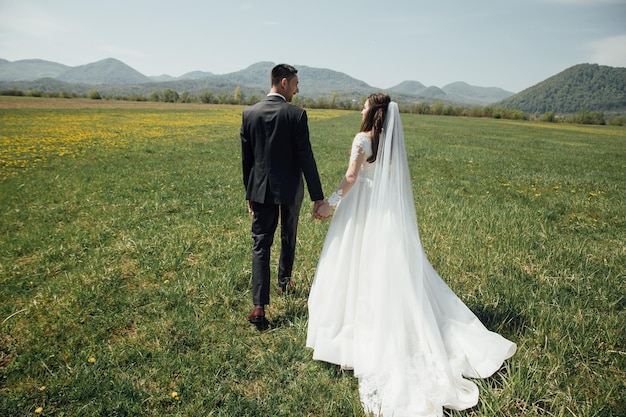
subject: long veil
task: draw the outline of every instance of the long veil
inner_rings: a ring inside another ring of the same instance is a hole
[[[354,371],[359,380],[360,397],[366,411],[387,416],[442,415],[442,406],[461,410],[475,405],[478,400],[478,387],[462,376],[486,377],[498,370],[504,360],[515,352],[515,344],[488,330],[439,277],[428,261],[420,240],[404,138],[404,133],[397,103],[390,102],[377,155],[372,191],[363,238],[357,300],[357,320],[354,330]]]

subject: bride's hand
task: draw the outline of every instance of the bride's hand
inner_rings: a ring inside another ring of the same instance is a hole
[[[316,206],[314,209],[314,218],[317,219],[325,219],[329,218],[332,211],[331,207],[329,205],[326,201],[322,201],[320,204],[316,204]]]

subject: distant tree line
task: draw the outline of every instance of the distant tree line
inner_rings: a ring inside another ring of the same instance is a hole
[[[520,110],[490,106],[480,107],[472,107],[456,106],[439,101],[431,103],[425,102],[419,102],[399,101],[400,110],[405,113],[432,115],[475,117],[482,117],[513,120],[538,120],[544,122],[605,125],[626,126],[626,116],[621,115],[613,116],[607,121],[603,112],[595,112],[582,109],[574,114],[558,115],[553,111],[547,111],[542,114],[536,113],[531,115]],[[231,95],[225,92],[215,93],[209,90],[196,94],[185,92],[180,93],[171,89],[155,90],[146,96],[141,94],[121,95],[114,95],[101,94],[97,89],[93,89],[84,94],[73,92],[46,92],[39,90],[22,91],[17,89],[4,90],[0,91],[0,95],[60,98],[87,98],[95,100],[114,100],[180,103],[222,104],[235,105],[251,105],[263,99],[263,97],[253,94],[247,97],[240,87],[236,87]],[[338,93],[333,93],[328,97],[313,98],[298,96],[293,97],[293,104],[304,108],[354,110],[361,110],[366,99],[365,95],[357,99],[341,98]]]

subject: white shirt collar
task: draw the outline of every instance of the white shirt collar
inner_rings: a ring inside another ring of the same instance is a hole
[[[286,99],[282,94],[278,93],[270,93],[266,96],[270,97],[271,96],[276,96],[280,97],[284,100],[286,101]]]

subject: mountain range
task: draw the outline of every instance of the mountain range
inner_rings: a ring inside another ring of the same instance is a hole
[[[558,114],[571,114],[582,110],[606,112],[610,114],[626,114],[626,68],[617,68],[593,64],[580,64],[571,67],[517,94],[495,87],[477,87],[464,82],[455,82],[442,87],[427,86],[417,81],[408,80],[388,89],[377,88],[343,73],[328,69],[297,65],[302,96],[315,99],[333,96],[343,100],[356,100],[375,91],[387,91],[398,101],[413,102],[441,102],[452,105],[470,107],[491,105],[497,107],[514,109],[529,113],[541,113],[552,111]],[[166,75],[148,77],[115,58],[108,58],[103,60],[74,67],[38,59],[11,61],[0,59],[0,90],[8,90],[76,93],[83,96],[89,91],[95,89],[104,96],[120,97],[136,95],[147,97],[153,92],[167,89],[198,95],[210,90],[214,94],[232,94],[238,87],[246,97],[265,96],[269,87],[269,74],[274,63],[265,61],[256,63],[242,70],[226,74],[217,74],[201,71],[192,71],[177,77]]]
[[[21,60],[12,62],[5,59],[0,59],[0,89],[16,88],[21,90],[36,89],[43,91],[61,88],[69,92],[83,93],[96,87],[101,94],[138,94],[149,95],[153,90],[169,88],[181,92],[186,91],[192,94],[197,94],[209,90],[217,94],[225,92],[230,94],[238,85],[246,95],[264,95],[269,87],[269,74],[274,62],[259,62],[239,71],[226,74],[217,74],[201,71],[194,71],[175,77],[169,75],[151,76],[144,75],[117,59],[108,58],[94,63],[72,67],[58,63],[37,59]],[[428,87],[416,81],[406,81],[386,90],[399,98],[428,101],[441,100],[452,104],[467,105],[486,105],[514,95],[514,93],[495,87],[476,87],[463,82],[452,83],[441,88],[433,86]],[[374,91],[384,90],[369,85],[346,74],[328,69],[297,65],[299,73],[302,96],[317,98],[336,94],[343,98],[359,98]]]

